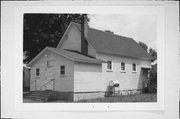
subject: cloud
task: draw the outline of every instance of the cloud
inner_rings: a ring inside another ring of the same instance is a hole
[[[90,27],[91,27],[102,30],[108,30],[112,31],[116,34],[128,37],[130,37],[137,41],[141,41],[147,44],[149,47],[156,48],[156,16],[152,15],[132,15],[128,14],[112,15],[114,14],[108,15],[101,15],[91,14],[90,16],[89,14],[90,20],[90,24],[89,22]]]

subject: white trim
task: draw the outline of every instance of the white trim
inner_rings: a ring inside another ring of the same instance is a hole
[[[102,63],[104,61],[98,61],[86,60],[78,59],[67,56],[60,53],[51,49],[50,50],[56,53],[69,59],[75,61],[85,62],[96,63]]]
[[[74,59],[74,61],[79,62],[92,63],[99,63],[97,64],[102,63],[105,61],[98,61],[86,60],[78,59]]]
[[[112,60],[107,60],[106,62],[106,71],[108,72],[112,72],[113,70],[113,64]],[[108,64],[107,62],[110,61],[111,61],[111,69],[108,69],[108,66],[107,68]]]
[[[46,49],[47,51],[47,47],[45,48],[34,58],[26,65],[30,66],[42,53],[43,55],[43,51],[44,53]]]
[[[105,61],[98,61],[86,60],[78,59],[74,58],[64,55],[63,54],[56,51],[48,47],[47,47],[41,51],[28,65],[29,66],[39,57],[40,57],[42,53],[43,53],[47,50],[51,51],[66,58],[73,61],[85,62],[90,63],[102,63]]]
[[[112,68],[111,70],[109,70],[111,69],[106,69],[106,72],[113,72]]]
[[[31,66],[34,61],[39,57],[47,50],[49,50],[55,53],[67,58],[71,60],[75,60],[73,58],[66,56],[58,52],[53,50],[48,47],[44,48],[33,60],[30,60],[32,61],[28,63],[28,66]]]
[[[124,70],[120,70],[120,73],[126,73],[126,71]]]
[[[136,63],[132,63],[132,71],[133,73],[137,72],[137,67]],[[135,71],[133,65],[135,64]]]
[[[126,63],[124,62],[120,62],[120,71],[124,73],[125,71],[126,73]],[[122,70],[122,63],[124,63],[124,70]]]
[[[64,55],[63,54],[56,51],[49,48],[47,48],[53,52],[58,54],[71,60],[75,60],[74,59],[68,56]]]
[[[30,69],[32,67],[28,67],[27,64],[23,64],[23,68],[25,68]]]
[[[132,73],[137,73],[137,71],[132,71]]]

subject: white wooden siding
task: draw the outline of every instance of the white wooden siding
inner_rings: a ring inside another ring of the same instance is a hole
[[[117,56],[106,54],[99,54],[101,53],[97,54],[97,58],[102,59],[107,61],[108,60],[112,61],[112,71],[108,71],[106,70],[107,68],[106,63],[103,63],[102,66],[102,76],[104,84],[104,90],[106,89],[109,84],[109,81],[114,80],[116,80],[120,82],[120,90],[129,90],[138,89],[142,89],[143,77],[144,79],[142,72],[141,67],[146,67],[150,68],[151,66],[151,62],[147,60],[143,60],[131,58],[129,58]],[[125,62],[125,71],[121,71],[121,62]],[[133,72],[132,69],[132,64],[135,63],[136,65],[136,72]]]
[[[68,49],[77,51],[81,52],[81,33],[77,28],[73,26],[73,28],[72,26],[69,32],[66,36],[67,39],[65,40],[64,41],[61,47],[59,48],[62,49]],[[96,51],[88,42],[88,55],[95,57],[96,55]]]
[[[64,40],[64,41],[61,47],[59,48],[64,49],[68,49],[75,50],[80,52],[81,50],[81,35],[77,28],[76,29],[73,25],[73,27],[71,27],[71,29],[67,35],[66,38],[68,39]]]
[[[90,92],[99,91],[103,91],[103,87],[102,86],[103,82],[102,77],[102,68],[101,66],[103,65],[99,64],[83,63],[77,63],[76,61],[74,68],[74,92]]]
[[[37,80],[36,86],[36,90],[42,90],[44,87],[41,86],[46,82],[45,79],[55,79],[55,90],[58,91],[64,92],[73,91],[73,82],[74,68],[73,61],[67,59],[62,56],[56,54],[49,51],[45,51],[40,57],[34,64],[31,69],[31,80],[30,78],[31,86],[31,91],[34,91],[35,89],[35,81],[33,80]],[[60,67],[61,65],[65,65],[65,76],[60,76]],[[40,76],[36,76],[36,68],[39,68],[40,70]],[[48,54],[48,57],[49,65],[48,67],[46,63],[47,59],[46,54]],[[40,88],[41,87],[43,88]]]

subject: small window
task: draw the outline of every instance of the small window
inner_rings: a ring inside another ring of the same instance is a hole
[[[39,76],[40,74],[40,69],[38,67],[36,70],[36,76]]]
[[[107,68],[108,70],[112,70],[112,61],[107,61]]]
[[[61,75],[65,75],[65,66],[63,65],[64,66],[60,66],[60,73]]]
[[[135,71],[136,71],[136,64],[132,64],[132,70]]]
[[[124,71],[125,69],[125,63],[123,62],[121,62],[121,70]]]

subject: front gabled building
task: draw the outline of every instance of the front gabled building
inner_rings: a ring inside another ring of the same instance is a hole
[[[77,100],[91,98],[103,97],[108,90],[109,82],[114,81],[119,82],[119,90],[124,91],[133,91],[142,90],[144,86],[144,83],[147,79],[148,70],[151,68],[151,61],[152,57],[137,44],[133,39],[121,36],[91,28],[87,27],[83,22],[82,25],[72,22],[71,22],[59,43],[57,48],[47,47],[36,56],[29,64],[31,68],[30,75],[30,91],[45,90],[52,90],[60,92],[65,92],[70,94],[71,100],[75,101]]]

